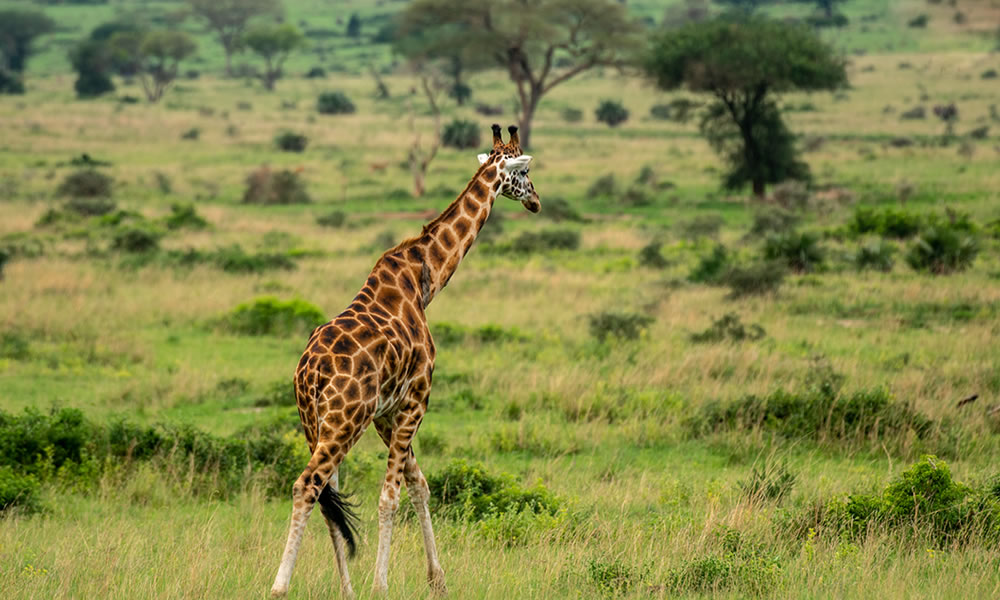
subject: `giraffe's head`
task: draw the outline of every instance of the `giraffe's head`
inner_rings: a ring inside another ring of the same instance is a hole
[[[492,127],[493,135],[493,150],[488,154],[478,154],[479,163],[484,166],[488,164],[496,166],[496,174],[499,179],[499,194],[511,199],[520,201],[527,210],[533,213],[540,212],[541,206],[538,195],[528,175],[532,156],[522,154],[516,125],[508,128],[510,135],[508,143],[504,144],[501,137],[501,127],[495,123]]]

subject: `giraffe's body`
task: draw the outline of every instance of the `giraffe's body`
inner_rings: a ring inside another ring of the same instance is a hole
[[[485,223],[498,193],[519,200],[533,213],[541,208],[527,173],[530,156],[522,156],[514,127],[508,145],[500,140],[499,126],[493,125],[494,145],[492,153],[480,156],[481,167],[460,196],[443,213],[424,227],[420,236],[403,242],[383,254],[348,309],[312,333],[295,373],[295,388],[299,413],[312,458],[293,488],[293,515],[286,547],[271,595],[283,595],[287,590],[304,526],[315,503],[319,501],[331,534],[345,595],[353,595],[345,558],[354,548],[353,514],[339,496],[337,473],[344,456],[372,422],[388,450],[388,466],[379,502],[379,539],[373,588],[386,590],[392,519],[398,507],[401,481],[405,480],[424,535],[429,580],[433,588],[444,591],[444,574],[437,557],[428,507],[429,492],[410,445],[426,410],[436,353],[423,310],[448,282]]]

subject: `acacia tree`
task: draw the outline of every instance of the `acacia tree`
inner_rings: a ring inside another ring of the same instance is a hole
[[[274,90],[275,81],[281,76],[283,64],[292,52],[304,45],[305,39],[301,32],[293,24],[269,24],[253,26],[243,37],[242,43],[265,60],[265,71],[259,76],[267,90]]]
[[[22,75],[27,61],[32,52],[32,43],[35,38],[54,29],[55,23],[43,13],[32,11],[6,10],[0,12],[0,93],[10,92],[23,93]]]
[[[195,41],[188,35],[182,32],[168,31],[152,31],[147,33],[125,32],[113,35],[109,41],[115,53],[131,52],[137,61],[139,77],[149,102],[157,102],[176,79],[181,61],[194,53],[197,47]]]
[[[187,0],[192,12],[206,20],[210,29],[215,33],[225,53],[225,70],[226,76],[232,77],[231,59],[233,54],[240,49],[240,42],[248,26],[249,21],[254,17],[280,13],[281,6],[278,0]]]
[[[520,107],[518,116],[522,146],[530,143],[532,122],[541,98],[556,86],[595,66],[622,64],[635,43],[638,27],[629,17],[621,4],[612,0],[495,0],[491,2],[470,2],[466,0],[413,0],[402,14],[402,31],[424,30],[426,35],[437,43],[463,49],[468,55],[484,58],[505,70],[516,87]]]
[[[751,182],[754,194],[762,198],[767,184],[793,178],[802,179],[808,177],[808,167],[797,159],[793,136],[784,123],[774,97],[784,92],[830,90],[845,86],[847,79],[843,60],[809,28],[758,18],[739,20],[720,18],[711,21],[689,24],[679,29],[657,34],[643,64],[645,70],[661,89],[672,90],[684,87],[692,91],[710,94],[716,98],[703,115],[701,130],[712,145],[729,163],[730,169],[725,175],[724,184],[733,190]]]

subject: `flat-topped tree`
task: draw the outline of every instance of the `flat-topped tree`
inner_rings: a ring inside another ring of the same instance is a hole
[[[489,59],[495,65],[504,69],[516,86],[520,107],[519,122],[522,143],[527,147],[530,141],[532,121],[541,98],[554,87],[587,70],[600,65],[617,65],[624,62],[634,45],[639,28],[628,16],[623,5],[612,0],[497,0],[490,2],[470,2],[466,0],[413,0],[402,14],[402,30],[423,30],[424,34],[442,43]]]
[[[36,11],[6,10],[0,12],[0,93],[23,93],[23,83],[21,79],[27,60],[32,52],[32,44],[36,37],[51,32],[56,24],[44,14]]]
[[[737,189],[750,182],[755,196],[764,196],[766,184],[808,177],[808,166],[797,160],[793,137],[782,120],[775,96],[784,92],[831,90],[846,86],[847,78],[843,60],[809,28],[755,17],[744,19],[721,18],[701,23],[694,23],[656,35],[643,65],[648,75],[665,91],[684,87],[695,92],[709,93],[716,98],[703,115],[701,131],[731,166],[723,181],[727,188]]]
[[[281,76],[283,64],[294,50],[301,48],[305,43],[305,36],[293,25],[287,24],[267,24],[257,25],[249,29],[243,38],[243,44],[264,59],[265,68],[260,77],[266,89],[273,90],[276,80]]]
[[[225,74],[232,77],[231,56],[240,49],[241,39],[251,19],[258,16],[275,15],[281,13],[281,3],[277,0],[187,0],[192,12],[206,20],[209,28],[215,34],[223,48],[225,55]]]
[[[124,32],[114,34],[109,41],[113,52],[131,54],[137,61],[138,74],[148,100],[156,103],[176,79],[181,61],[194,53],[197,48],[196,43],[187,33],[161,30],[146,33],[138,32]]]

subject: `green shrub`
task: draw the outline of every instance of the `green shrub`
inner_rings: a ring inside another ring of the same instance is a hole
[[[106,175],[92,168],[84,168],[76,171],[66,176],[57,189],[57,195],[66,196],[73,198],[109,198],[112,194],[113,179]]]
[[[316,223],[324,227],[339,228],[345,226],[347,221],[347,216],[345,212],[340,210],[335,210],[328,213],[316,217]]]
[[[645,315],[630,313],[608,312],[601,312],[587,315],[589,328],[591,335],[601,342],[605,342],[609,337],[624,340],[633,340],[638,339],[642,331],[654,321],[653,317]]]
[[[583,120],[583,111],[577,108],[571,107],[566,107],[561,110],[560,114],[563,120],[568,123],[577,123]]]
[[[39,476],[47,476],[72,463],[80,464],[86,455],[86,447],[95,434],[93,426],[85,420],[81,410],[63,408],[46,415],[34,409],[26,409],[23,416],[14,416],[0,411],[0,466],[12,466],[18,473]]]
[[[763,251],[763,258],[768,261],[780,261],[794,271],[801,273],[813,271],[822,266],[824,254],[817,235],[810,233],[802,233],[788,232],[788,233],[772,235],[766,239]]]
[[[541,213],[542,216],[556,222],[560,222],[564,221],[571,222],[584,222],[585,220],[580,214],[564,197],[556,197],[546,198],[544,207]]]
[[[164,218],[164,225],[171,230],[187,229],[200,230],[210,227],[208,221],[198,214],[194,205],[190,203],[176,203],[171,205],[171,213]]]
[[[354,113],[356,109],[354,103],[342,92],[336,91],[334,92],[324,92],[318,97],[317,106],[317,111],[321,114],[349,114]]]
[[[789,210],[779,207],[768,207],[755,213],[752,222],[748,235],[752,237],[760,237],[772,234],[779,234],[788,232],[792,230],[798,225],[800,218],[797,214]]]
[[[672,112],[670,104],[655,104],[650,109],[650,116],[658,120],[670,120],[672,117]]]
[[[186,140],[190,140],[194,141],[199,139],[201,131],[199,127],[193,127],[181,133],[181,139]]]
[[[702,332],[692,334],[690,338],[693,342],[706,343],[727,341],[740,342],[745,340],[756,341],[765,337],[766,333],[759,324],[752,324],[745,327],[737,313],[727,313],[718,319],[714,320],[712,326]]]
[[[25,89],[22,78],[17,72],[0,67],[0,94],[25,94]]]
[[[638,259],[640,266],[648,268],[659,269],[664,269],[671,263],[661,254],[662,242],[654,240],[645,245],[639,252]]]
[[[734,299],[754,295],[767,295],[776,293],[783,282],[786,274],[786,266],[776,261],[763,261],[744,266],[736,266],[729,269],[720,281],[730,289],[730,297]]]
[[[2,281],[4,277],[4,269],[6,265],[12,257],[12,253],[8,249],[4,247],[0,247],[0,281]]]
[[[904,210],[898,210],[890,208],[879,211],[873,208],[857,207],[851,219],[847,225],[848,232],[855,235],[877,234],[881,236],[902,239],[910,238],[920,232],[925,225],[925,221],[921,216],[910,213]]]
[[[645,186],[634,184],[629,186],[619,199],[620,203],[626,206],[639,207],[651,206],[654,202],[655,198]]]
[[[463,343],[466,337],[466,329],[460,325],[448,322],[435,322],[430,327],[432,336],[436,344],[443,345],[453,345]]]
[[[980,246],[975,236],[956,227],[940,225],[930,227],[917,238],[906,255],[907,262],[914,270],[927,272],[937,275],[943,275],[966,270],[972,263],[978,254]]]
[[[922,13],[911,19],[907,23],[909,27],[914,28],[925,28],[929,22],[930,18],[927,14]]]
[[[523,254],[542,252],[553,250],[575,250],[579,248],[581,236],[579,232],[574,230],[543,230],[538,232],[524,231],[512,241],[509,248],[512,252]]]
[[[616,194],[617,190],[616,180],[614,174],[610,173],[599,177],[592,183],[587,192],[587,196],[605,198],[612,197]]]
[[[510,475],[504,474],[495,475],[490,473],[480,463],[470,463],[461,458],[450,462],[442,471],[430,473],[427,477],[431,498],[432,507],[448,516],[469,521],[481,521],[493,515],[526,513],[555,516],[561,509],[563,502],[539,483],[529,488],[518,485]]]
[[[602,594],[611,595],[624,595],[634,589],[649,577],[649,566],[642,567],[630,566],[620,560],[606,561],[592,559],[588,561],[586,572],[589,582],[597,588]]]
[[[301,178],[298,172],[294,172],[287,169],[275,172],[268,167],[263,166],[249,174],[246,180],[247,187],[242,198],[244,203],[253,204],[288,204],[309,203],[311,200],[305,188],[305,183]]]
[[[881,239],[876,238],[860,244],[858,249],[854,256],[855,267],[859,270],[872,269],[887,273],[892,270],[894,262],[894,256],[896,249],[893,245]]]
[[[306,73],[304,77],[308,79],[321,79],[326,77],[326,71],[322,67],[316,66],[312,66]]]
[[[697,215],[689,220],[683,221],[677,226],[680,233],[685,239],[694,240],[701,238],[717,238],[721,227],[725,224],[725,220],[718,214],[713,213]]]
[[[759,597],[778,585],[781,577],[781,564],[776,556],[766,553],[759,549],[749,549],[741,548],[740,550],[692,558],[683,561],[681,565],[668,571],[664,588],[676,594],[694,593],[705,594],[727,589],[737,589],[749,597]]]
[[[833,441],[845,443],[890,444],[903,444],[910,434],[921,440],[930,439],[935,433],[936,423],[906,403],[897,401],[883,388],[857,391],[852,394],[840,394],[834,385],[818,385],[796,393],[779,389],[766,396],[748,395],[737,401],[725,403],[715,401],[704,404],[698,414],[686,419],[686,426],[692,435],[699,436],[714,432],[759,430],[790,439],[808,439],[816,441]]]
[[[271,383],[262,394],[258,395],[253,402],[254,407],[277,406],[286,406],[293,407],[297,405],[294,383],[287,379],[282,379]]]
[[[289,131],[285,131],[278,134],[274,140],[275,144],[280,150],[290,152],[302,152],[306,149],[308,142],[308,137],[302,134]]]
[[[448,123],[442,131],[442,144],[459,149],[477,148],[480,143],[480,128],[478,124],[472,121],[457,119]]]
[[[628,119],[629,114],[626,108],[619,102],[611,100],[604,100],[598,106],[595,111],[595,116],[598,121],[605,123],[610,127],[614,127],[624,122]]]
[[[688,275],[688,280],[695,283],[708,283],[713,284],[722,281],[730,267],[730,262],[729,253],[726,247],[720,244],[716,244],[713,248],[711,253],[701,257],[698,264],[692,272]]]
[[[791,492],[796,480],[796,476],[790,472],[785,464],[770,464],[766,463],[760,468],[753,466],[750,478],[739,482],[739,486],[743,497],[753,502],[768,501],[779,502]]]
[[[112,249],[120,252],[137,253],[146,253],[155,251],[159,249],[159,242],[163,234],[156,230],[140,226],[132,226],[116,230],[113,235],[111,245]]]
[[[993,543],[1000,538],[1000,504],[988,488],[973,488],[955,481],[947,464],[935,456],[925,455],[896,478],[879,494],[855,494],[831,500],[819,512],[818,525],[854,537],[864,536],[873,525],[879,525],[893,531],[904,533],[923,532],[932,536],[938,545],[946,546],[985,538]]]
[[[285,301],[272,297],[259,297],[251,303],[237,305],[224,320],[225,325],[231,332],[247,335],[291,335],[309,332],[326,321],[324,314],[319,308],[300,299]]]
[[[39,485],[37,479],[30,475],[19,474],[11,466],[0,466],[0,517],[13,509],[17,509],[20,513],[29,514],[37,512],[42,508],[39,497]]]

